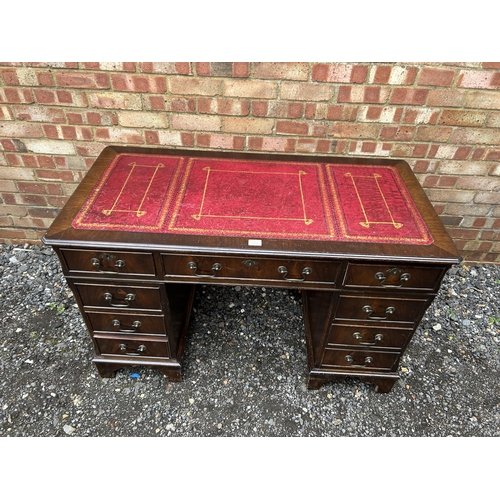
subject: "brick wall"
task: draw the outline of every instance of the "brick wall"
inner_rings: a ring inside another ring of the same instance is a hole
[[[37,242],[101,150],[109,144],[321,154],[330,153],[349,156],[382,156],[404,159],[409,162],[465,259],[470,262],[500,262],[500,63],[123,63],[0,63],[0,243]]]

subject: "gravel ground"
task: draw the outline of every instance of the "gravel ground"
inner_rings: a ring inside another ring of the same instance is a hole
[[[132,367],[118,371],[115,379],[101,379],[93,365],[91,341],[53,250],[44,246],[4,246],[0,246],[0,436],[96,436],[241,436],[325,437],[344,436],[475,436],[492,437],[500,435],[500,311],[498,297],[500,290],[500,266],[458,266],[449,271],[438,296],[426,314],[402,360],[400,368],[401,379],[387,395],[374,392],[374,386],[352,379],[325,384],[319,391],[306,391],[306,353],[301,297],[298,291],[266,288],[198,286],[184,360],[184,382],[172,383],[159,371]]]

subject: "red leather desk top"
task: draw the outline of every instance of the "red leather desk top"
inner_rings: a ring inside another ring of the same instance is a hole
[[[269,238],[396,243],[427,245],[432,243],[433,239],[414,203],[397,169],[391,166],[293,162],[180,156],[139,155],[122,153],[117,155],[106,169],[90,195],[73,221],[72,226],[78,229],[95,229],[180,234],[239,236],[254,238]]]

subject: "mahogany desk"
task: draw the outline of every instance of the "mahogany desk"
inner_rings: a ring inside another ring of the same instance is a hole
[[[124,365],[143,365],[159,369],[174,381],[182,380],[182,362],[195,287],[197,283],[294,288],[302,290],[308,365],[308,389],[315,389],[334,379],[352,376],[374,383],[379,391],[388,393],[397,379],[399,361],[427,307],[433,301],[447,268],[461,261],[458,252],[408,165],[402,161],[384,159],[213,152],[113,147],[106,147],[42,239],[54,247],[92,338],[95,350],[94,361],[101,377],[111,377]]]

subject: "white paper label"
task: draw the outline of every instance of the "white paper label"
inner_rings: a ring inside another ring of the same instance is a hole
[[[262,240],[258,239],[249,239],[248,241],[248,245],[251,246],[262,246]]]

